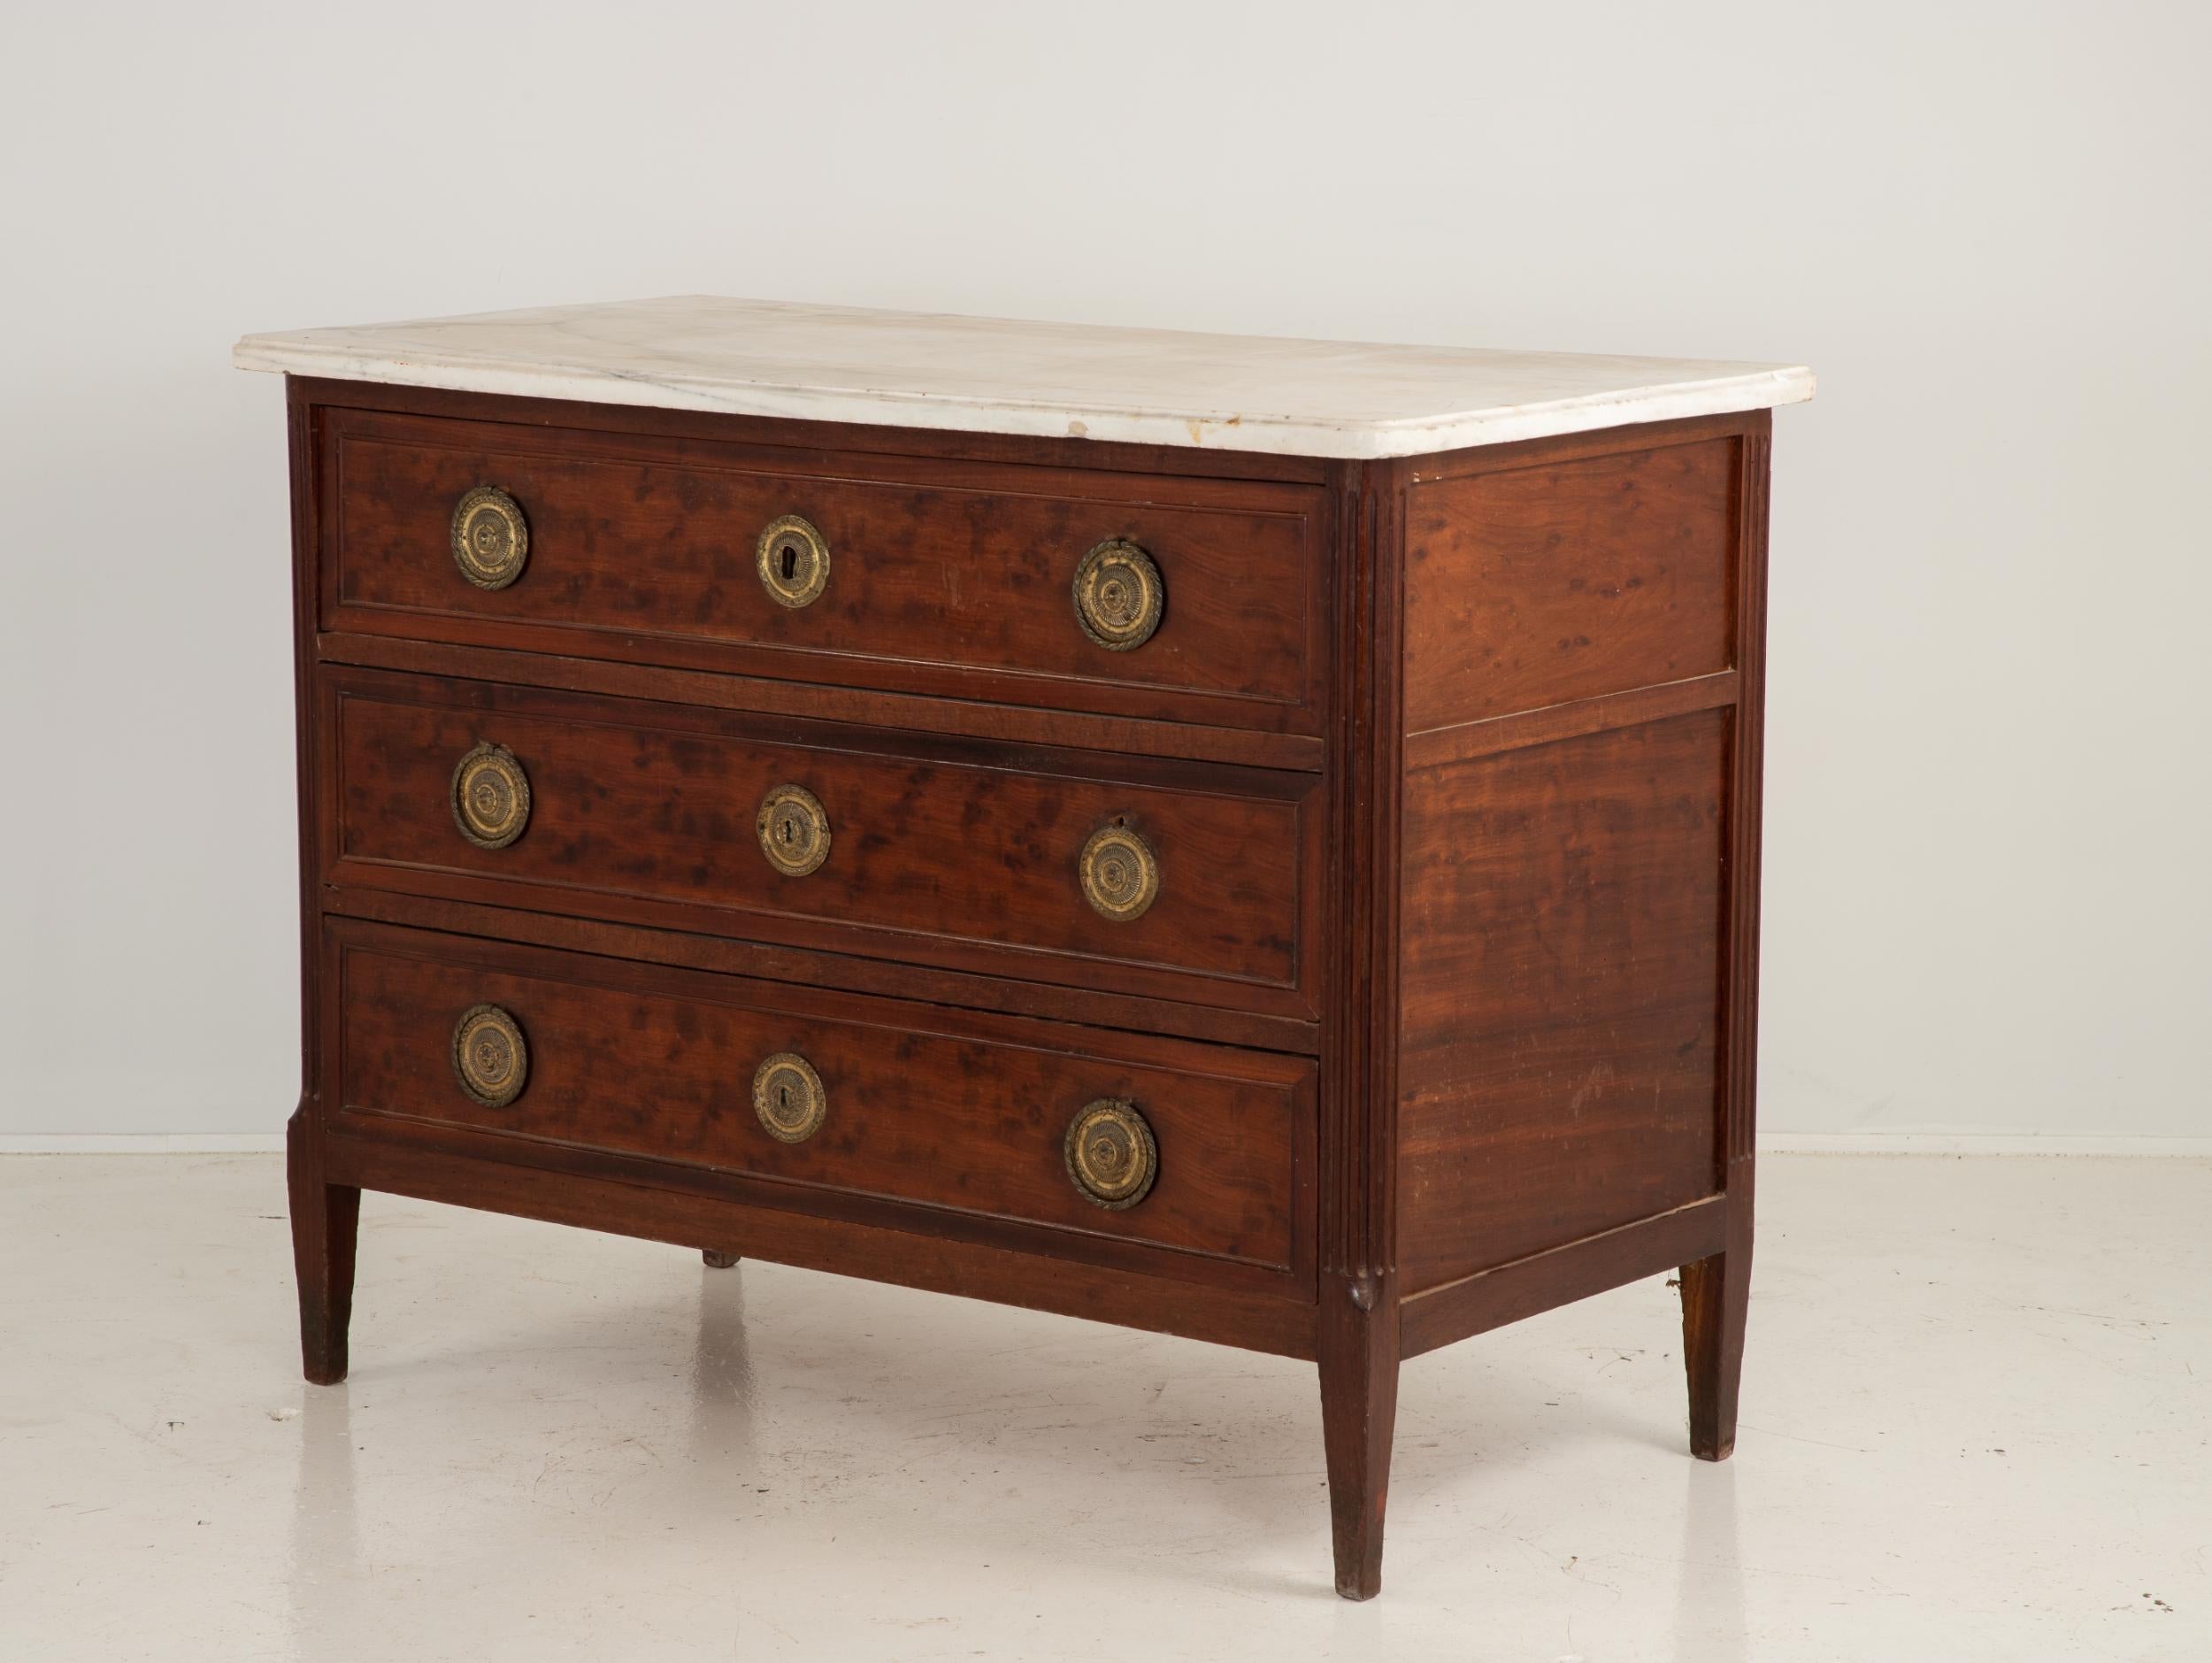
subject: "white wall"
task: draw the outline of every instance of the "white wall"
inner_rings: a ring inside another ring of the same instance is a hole
[[[7,7],[0,40],[0,1133],[274,1130],[296,1095],[286,507],[280,383],[227,367],[240,332],[684,290],[1262,333],[1808,361],[1823,377],[1818,403],[1778,415],[1775,497],[1763,1120],[1772,1129],[2208,1135],[2208,629],[2212,627],[2207,272],[2212,272],[2212,27],[2201,4],[1506,5],[1089,4],[466,5]]]

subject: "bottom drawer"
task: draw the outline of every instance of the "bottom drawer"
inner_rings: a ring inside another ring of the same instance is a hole
[[[346,1117],[394,1132],[442,1128],[497,1138],[501,1159],[574,1166],[579,1154],[628,1166],[639,1180],[714,1174],[741,1200],[1180,1274],[1310,1283],[1315,1067],[1312,1059],[936,1007],[335,919],[326,921],[326,1101]]]

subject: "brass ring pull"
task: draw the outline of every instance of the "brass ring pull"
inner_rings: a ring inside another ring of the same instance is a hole
[[[761,534],[757,545],[757,567],[760,580],[770,596],[781,605],[795,610],[811,604],[824,591],[829,573],[830,551],[825,537],[810,521],[797,515],[787,515],[772,521]]]
[[[772,1137],[787,1143],[803,1143],[820,1131],[826,1116],[826,1091],[819,1075],[803,1056],[787,1051],[770,1056],[761,1063],[754,1077],[752,1095],[757,1118]]]
[[[513,583],[521,575],[528,553],[528,526],[518,503],[505,492],[491,486],[479,486],[465,493],[457,503],[451,520],[450,540],[452,557],[462,575],[472,584],[485,590],[499,590]]]
[[[833,837],[826,810],[817,797],[796,784],[783,784],[772,789],[763,798],[756,819],[759,845],[772,866],[785,876],[798,877],[811,874],[826,860]]]
[[[502,1109],[519,1097],[526,1085],[529,1066],[527,1045],[518,1024],[511,1013],[495,1005],[480,1004],[465,1012],[457,1020],[452,1036],[452,1065],[457,1082],[467,1097],[486,1108]]]
[[[465,755],[456,766],[449,789],[450,807],[456,825],[466,841],[482,849],[495,850],[508,846],[522,835],[531,813],[531,792],[526,774],[514,753],[494,743],[480,743]]]
[[[1120,816],[1094,830],[1085,844],[1079,858],[1079,879],[1085,899],[1099,915],[1118,923],[1140,918],[1156,901],[1161,886],[1158,860],[1148,843]]]
[[[1125,1099],[1096,1099],[1086,1106],[1068,1127],[1064,1152],[1068,1174],[1084,1198],[1106,1210],[1125,1210],[1145,1199],[1157,1175],[1157,1149],[1150,1127],[1133,1104]]]
[[[1125,651],[1139,648],[1152,637],[1162,620],[1164,597],[1164,583],[1157,566],[1143,549],[1133,542],[1118,538],[1102,542],[1089,550],[1079,565],[1072,582],[1074,608],[1079,623],[1089,639],[1110,651]]]

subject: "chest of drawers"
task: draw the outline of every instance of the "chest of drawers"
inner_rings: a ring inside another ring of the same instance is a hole
[[[1318,1367],[1339,1591],[1376,1592],[1397,1377],[1402,1359],[1629,1280],[1680,1268],[1693,1451],[1718,1459],[1732,1445],[1750,1258],[1768,410],[1810,395],[1802,370],[1164,335],[691,299],[248,338],[238,361],[288,374],[295,546],[304,1043],[288,1170],[306,1375],[344,1376],[359,1192],[379,1190],[981,1297],[1311,1359]]]

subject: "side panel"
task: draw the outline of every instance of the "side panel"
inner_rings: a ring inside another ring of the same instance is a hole
[[[1408,521],[1405,714],[1409,731],[1418,732],[1717,672],[1732,665],[1732,521],[1739,441],[1726,436],[1427,482],[1412,490]]]
[[[1454,764],[1420,774],[1407,803],[1401,1089],[1402,1277],[1416,1290],[1679,1206],[1713,1192],[1724,814],[1729,712],[1710,711]]]
[[[1399,1256],[1402,1291],[1412,1296],[1688,1206],[1720,1192],[1732,1052],[1729,998],[1741,852],[1732,849],[1745,798],[1745,577],[1759,545],[1749,537],[1746,469],[1763,466],[1766,417],[1758,415],[1575,437],[1437,459],[1409,489],[1406,521],[1405,730],[1400,906],[1404,969],[1399,1017]]]

